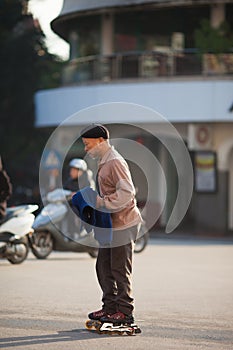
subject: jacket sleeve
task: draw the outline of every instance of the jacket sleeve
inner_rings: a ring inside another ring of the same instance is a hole
[[[126,162],[118,161],[118,160],[113,162],[113,166],[111,168],[111,173],[110,175],[111,181],[115,189],[114,193],[102,196],[104,197],[97,196],[97,207],[104,207],[109,210],[114,212],[115,211],[119,211],[127,207],[130,202],[134,199],[135,195],[135,189],[132,181],[130,172],[128,166]]]

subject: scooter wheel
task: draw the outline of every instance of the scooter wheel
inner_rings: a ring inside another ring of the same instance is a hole
[[[98,248],[92,248],[94,249],[88,252],[91,257],[93,258],[97,258],[98,254]]]
[[[32,242],[31,247],[33,254],[39,259],[46,259],[53,249],[53,239],[49,231],[35,231],[33,234]]]
[[[19,264],[23,262],[27,257],[28,256],[29,248],[27,244],[25,243],[18,243],[13,245],[14,251],[14,253],[10,254],[7,258],[8,261],[12,264]]]

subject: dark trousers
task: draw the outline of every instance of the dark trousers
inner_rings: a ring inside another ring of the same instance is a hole
[[[110,248],[100,248],[99,251],[96,264],[96,271],[98,280],[103,293],[102,301],[103,303],[103,308],[106,312],[111,314],[120,311],[127,315],[131,315],[134,309],[132,293],[132,263],[134,244],[137,234],[137,225],[126,230],[116,231],[113,232],[113,237],[115,236],[117,242],[118,238],[122,236],[128,237],[128,243],[123,245],[117,246]]]

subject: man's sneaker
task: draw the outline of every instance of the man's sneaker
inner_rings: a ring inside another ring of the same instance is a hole
[[[94,320],[99,320],[103,317],[107,316],[106,312],[102,309],[101,310],[95,311],[88,314],[88,318]]]
[[[107,314],[100,319],[101,322],[119,323],[124,323],[130,324],[134,322],[134,318],[133,315],[125,315],[125,314],[121,312],[116,312],[118,313],[110,314],[112,315]]]

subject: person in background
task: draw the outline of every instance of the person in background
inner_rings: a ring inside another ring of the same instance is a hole
[[[9,176],[3,168],[2,160],[0,155],[0,223],[3,221],[6,215],[6,213],[7,201],[12,194],[12,184],[11,184]]]
[[[88,169],[87,164],[83,159],[79,158],[73,158],[69,163],[69,176],[68,180],[64,183],[63,188],[72,192],[72,196],[78,191],[85,187],[90,187],[95,189],[95,183],[93,179],[93,175],[92,170]],[[69,236],[74,239],[78,239],[81,231],[82,225],[80,218],[78,216],[77,209],[73,205],[70,197],[69,204],[76,215],[74,216],[72,212],[69,212],[67,218],[67,228]]]
[[[95,188],[95,183],[93,179],[93,174],[91,170],[87,168],[87,164],[83,159],[77,158],[75,158],[70,161],[69,165],[70,169],[69,174],[69,178],[65,183],[63,187],[65,190],[69,190],[75,193],[79,190],[83,188],[88,186],[89,187]]]

